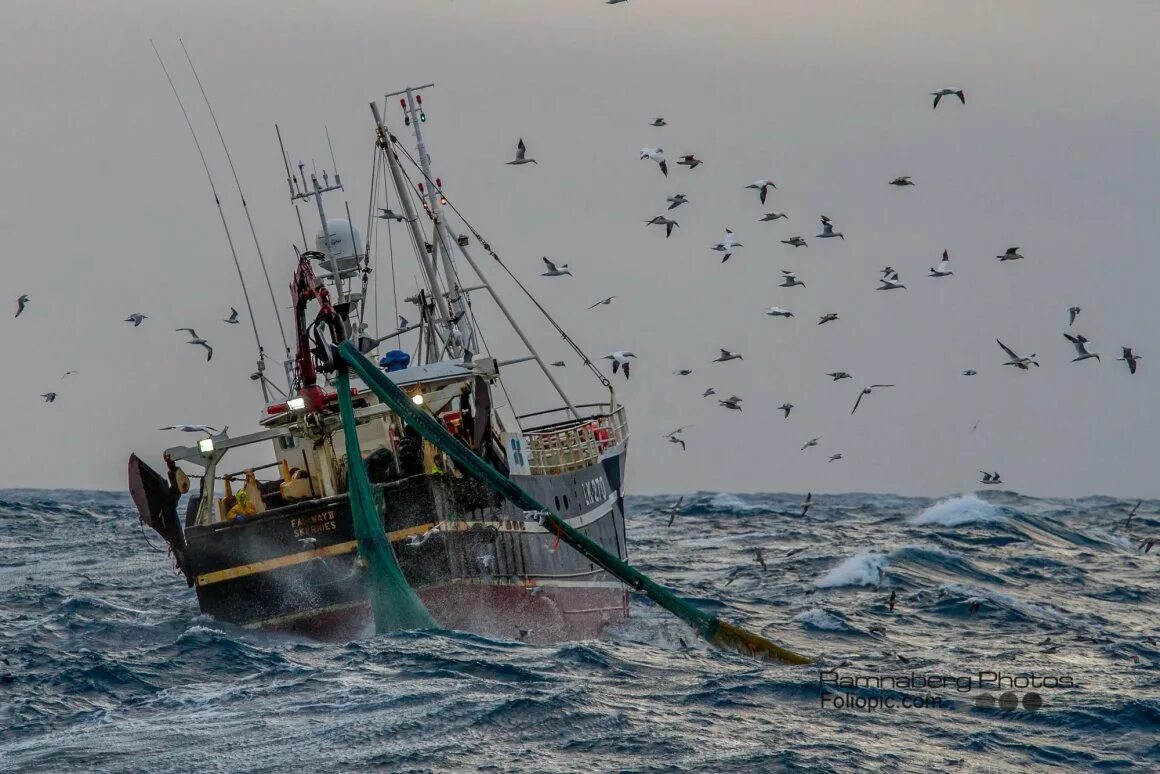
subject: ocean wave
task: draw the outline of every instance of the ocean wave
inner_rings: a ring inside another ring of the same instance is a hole
[[[957,526],[974,523],[1000,521],[1005,519],[1001,509],[972,494],[966,494],[942,500],[924,510],[910,520],[912,524],[921,525],[934,524],[944,526]]]

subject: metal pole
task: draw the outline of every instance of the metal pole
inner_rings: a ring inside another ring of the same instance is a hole
[[[332,246],[325,213],[322,201],[322,191],[316,175],[312,173],[311,180],[314,190],[314,196],[321,221],[325,247],[333,275],[332,279],[338,296],[338,302],[343,304],[346,300],[346,295],[340,280],[338,260],[331,250]]]

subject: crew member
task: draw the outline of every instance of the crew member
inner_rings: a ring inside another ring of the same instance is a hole
[[[229,510],[226,517],[226,521],[245,521],[246,518],[254,516],[257,512],[255,505],[251,501],[248,493],[244,488],[237,492],[235,504]]]

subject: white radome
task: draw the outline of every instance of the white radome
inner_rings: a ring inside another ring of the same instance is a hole
[[[321,253],[339,259],[358,257],[361,253],[359,247],[362,243],[362,236],[357,227],[353,227],[348,220],[340,218],[326,220],[326,231],[320,229],[316,236],[316,250]],[[329,247],[327,243],[327,231],[329,235]]]

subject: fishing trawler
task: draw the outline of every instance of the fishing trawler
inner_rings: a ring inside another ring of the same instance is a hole
[[[628,426],[610,383],[545,311],[544,315],[589,367],[609,396],[604,403],[574,405],[472,255],[476,244],[507,272],[498,255],[467,221],[461,234],[445,216],[448,204],[421,133],[426,117],[417,88],[400,94],[405,123],[413,129],[417,154],[388,131],[377,104],[372,104],[378,158],[370,190],[380,215],[369,222],[366,241],[349,218],[327,218],[323,198],[343,188],[339,175],[294,173],[282,146],[291,203],[315,205],[320,224],[313,246],[307,244],[305,226],[290,288],[293,313],[293,352],[285,364],[287,390],[268,379],[260,341],[255,374],[266,401],[254,432],[239,436],[209,431],[196,444],[165,449],[161,474],[132,454],[128,466],[129,488],[142,522],[160,533],[205,614],[243,627],[284,631],[327,639],[352,639],[369,631],[371,607],[347,492],[347,462],[335,383],[336,347],[347,340],[377,361],[388,378],[452,435],[587,537],[622,561],[627,555],[623,502]],[[350,380],[360,451],[373,487],[374,502],[400,569],[440,627],[538,643],[596,637],[606,625],[627,616],[628,595],[624,583],[577,551],[559,550],[560,536],[459,468],[444,452],[421,437],[359,380]],[[368,300],[372,234],[393,225],[407,230],[423,286],[409,299],[419,320],[382,335],[370,330],[373,306]],[[519,415],[511,408],[502,379],[509,368],[538,366],[561,401],[558,407]],[[504,360],[487,351],[472,310],[472,295],[489,297],[526,347],[526,353]],[[230,452],[247,447],[267,448],[269,464],[232,469]],[[479,281],[461,284],[456,257],[467,262]],[[413,332],[412,353],[397,343]],[[497,407],[497,390],[505,394],[503,409]]]

